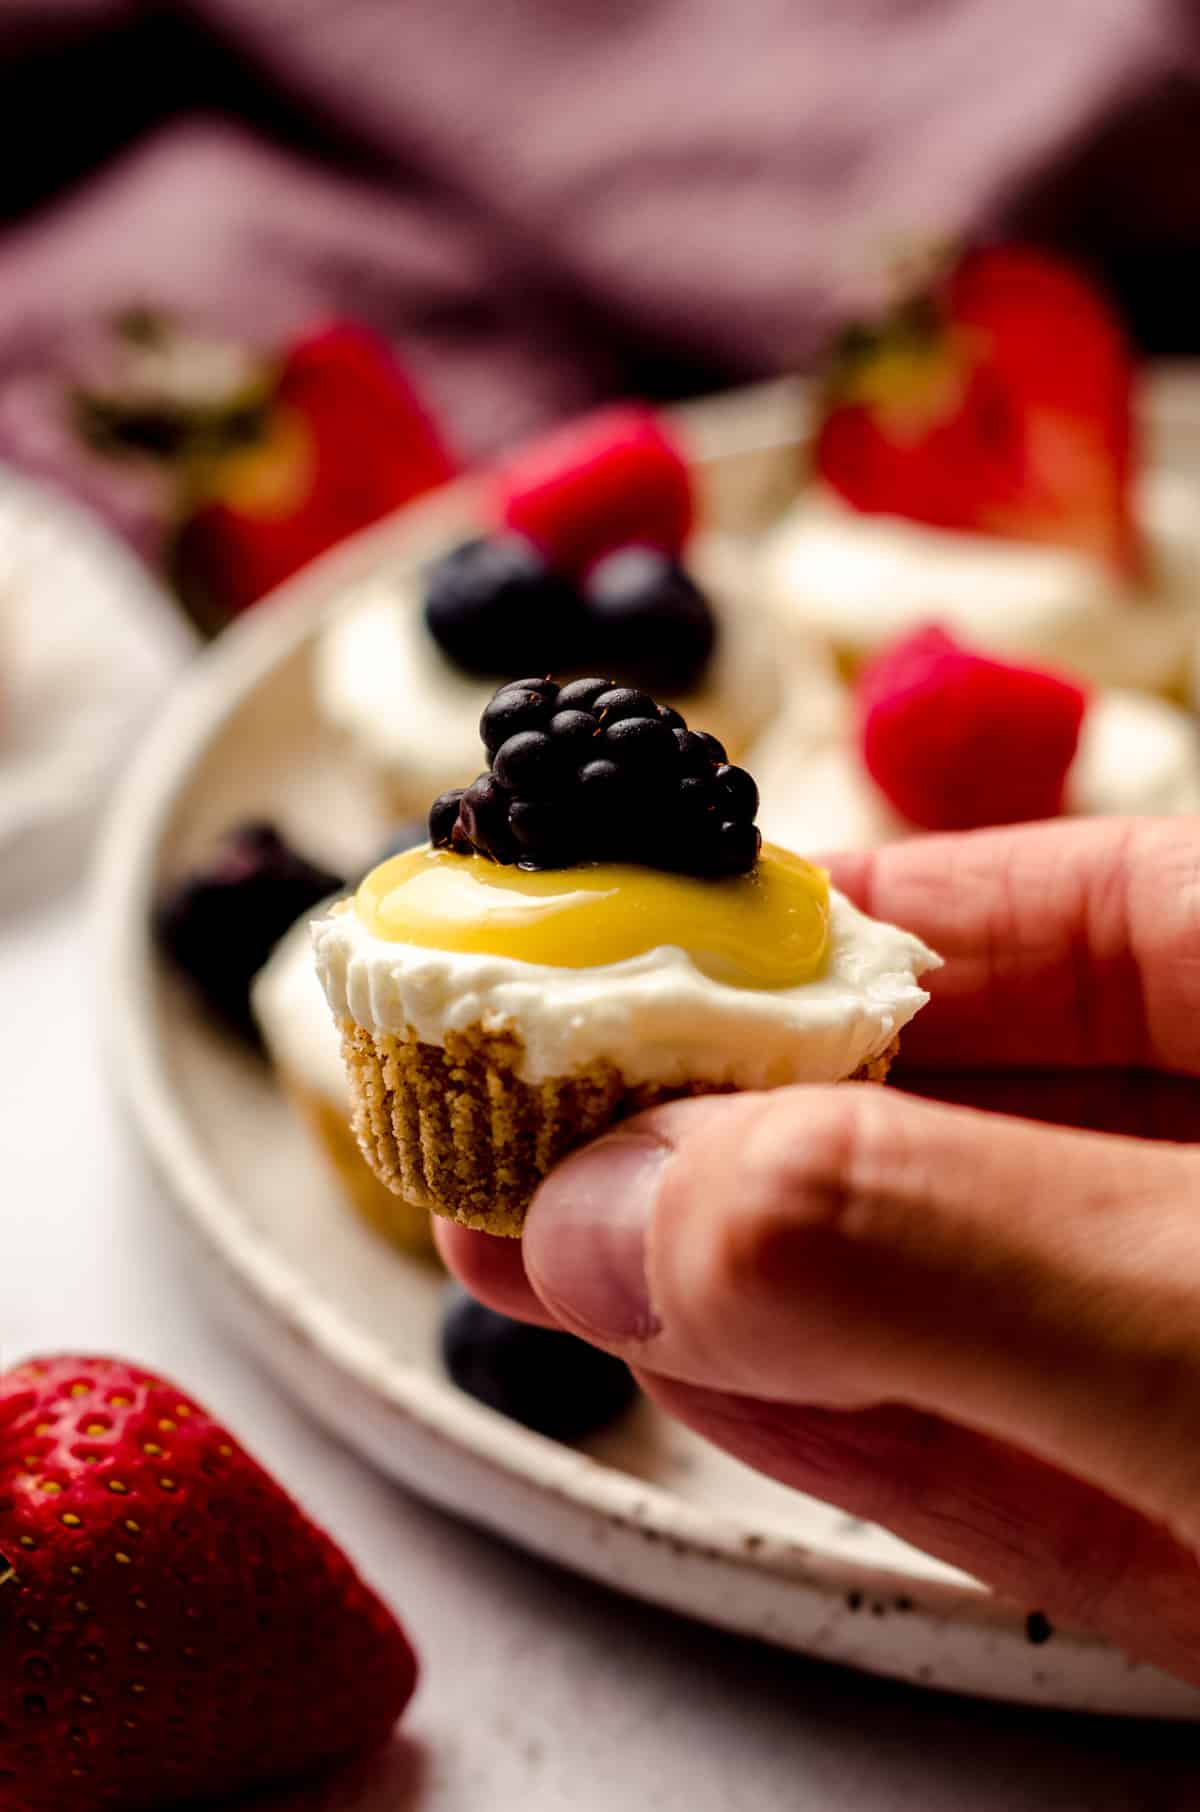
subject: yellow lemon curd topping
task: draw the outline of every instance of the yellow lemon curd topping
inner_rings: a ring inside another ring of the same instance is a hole
[[[384,940],[445,951],[491,955],[541,965],[579,969],[622,962],[664,945],[684,948],[698,969],[715,980],[744,989],[784,989],[815,979],[825,965],[829,939],[829,889],[827,873],[786,850],[767,845],[748,875],[709,881],[627,864],[592,863],[561,870],[531,872],[424,845],[389,859],[366,876],[355,897],[355,913],[371,933]]]

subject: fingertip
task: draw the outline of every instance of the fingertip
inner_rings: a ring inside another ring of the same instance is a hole
[[[474,1297],[496,1311],[514,1318],[549,1326],[555,1324],[534,1293],[525,1272],[521,1241],[513,1239],[500,1238],[464,1227],[442,1218],[435,1218],[435,1237],[439,1252],[450,1273]]]

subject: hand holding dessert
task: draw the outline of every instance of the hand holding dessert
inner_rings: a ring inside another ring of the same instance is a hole
[[[341,1035],[355,1102],[355,1131],[375,1175],[400,1197],[488,1233],[518,1235],[536,1184],[569,1149],[640,1108],[689,1095],[885,1076],[901,1031],[928,999],[917,978],[939,960],[910,934],[867,917],[829,887],[826,873],[785,850],[761,847],[755,782],[710,734],[690,729],[676,710],[608,679],[524,679],[500,688],[485,708],[480,727],[489,766],[470,786],[440,795],[430,811],[430,841],[383,864],[314,925],[317,968]]]
[[[560,1165],[533,1199],[521,1247],[440,1224],[442,1252],[473,1292],[503,1311],[567,1327],[629,1361],[655,1400],[745,1462],[873,1520],[1039,1610],[1030,1637],[1048,1639],[1055,1619],[1091,1627],[1137,1655],[1200,1682],[1200,1514],[1193,1435],[1200,1404],[1200,1247],[1194,1234],[1200,1153],[1181,1142],[1196,1137],[1200,1057],[1196,894],[1200,833],[1170,822],[1104,822],[1010,829],[905,843],[834,864],[836,879],[862,906],[911,926],[947,957],[905,1046],[914,1098],[895,1089],[793,1089],[673,1103],[631,1121]]]

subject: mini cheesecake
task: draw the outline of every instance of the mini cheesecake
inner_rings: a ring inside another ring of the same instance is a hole
[[[1182,696],[1200,612],[1200,547],[1193,490],[1168,474],[1156,473],[1141,486],[1139,512],[1147,553],[1146,573],[1135,581],[1077,550],[944,529],[890,514],[867,514],[850,508],[818,482],[763,540],[756,571],[760,593],[783,646],[803,668],[815,641],[830,651],[843,678],[850,679],[882,646],[933,618],[974,644],[1007,658],[1062,664],[1097,684]]]
[[[521,698],[499,695],[490,710],[492,767],[470,789],[437,802],[430,819],[434,841],[386,861],[314,926],[317,969],[341,1036],[355,1104],[355,1128],[374,1173],[398,1195],[469,1226],[516,1236],[537,1183],[565,1152],[637,1109],[680,1096],[852,1079],[883,1080],[903,1028],[928,1000],[918,978],[939,961],[916,937],[863,915],[832,887],[823,871],[783,848],[763,848],[753,821],[758,792],[713,739],[690,731],[674,711],[596,680],[565,690],[572,716],[593,715],[594,736],[555,734],[559,688],[532,681]],[[607,717],[613,692],[632,699],[629,716]],[[606,787],[594,785],[596,763],[607,765]]]

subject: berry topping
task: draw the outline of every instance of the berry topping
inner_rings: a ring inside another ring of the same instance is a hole
[[[605,723],[610,725],[624,718],[645,718],[655,716],[657,708],[652,698],[644,692],[629,687],[611,686],[596,697],[591,708],[594,715],[602,717]]]
[[[712,878],[747,873],[756,863],[761,839],[754,823],[759,795],[750,774],[731,764],[716,737],[688,730],[682,717],[641,691],[588,678],[557,688],[551,680],[520,681],[498,691],[483,713],[481,728],[491,767],[467,788],[442,794],[429,812],[429,835],[433,845],[535,869],[562,867],[578,861],[621,861]]]
[[[706,597],[680,564],[655,548],[630,545],[604,557],[590,570],[585,587],[585,598],[596,643],[615,670],[642,680],[647,687],[679,694],[695,686],[713,653],[716,637],[714,617]]]
[[[341,1552],[202,1405],[167,1381],[117,1359],[61,1355],[23,1365],[0,1376],[0,1801],[7,1812],[161,1812],[172,1807],[240,1803],[384,1743],[413,1690],[417,1664],[402,1629]]]
[[[463,796],[463,789],[452,789],[438,796],[431,807],[428,818],[428,836],[435,846],[448,846],[458,821],[460,804]]]
[[[234,829],[222,840],[210,861],[186,876],[163,897],[155,912],[154,927],[158,943],[190,981],[210,1009],[230,1027],[255,1044],[260,1042],[250,1004],[250,984],[279,941],[301,915],[344,887],[343,878],[316,865],[288,845],[272,825],[252,823]]]
[[[1133,435],[1131,358],[1119,321],[1080,273],[1040,252],[1012,245],[969,254],[922,295],[907,298],[881,324],[849,330],[832,374],[816,445],[816,467],[822,478],[856,510],[896,514],[941,527],[1077,548],[1128,571],[1139,558],[1131,498]]]
[[[654,412],[638,405],[619,405],[571,421],[517,451],[497,470],[495,503],[504,526],[532,540],[556,568],[575,575],[613,549],[637,543],[677,556],[692,524],[693,506],[687,465]]]
[[[558,691],[553,682],[540,679],[513,680],[500,688],[489,702],[480,720],[480,733],[488,753],[493,754],[505,740],[519,732],[541,728],[557,707]]]
[[[518,1322],[488,1308],[460,1290],[452,1291],[442,1331],[443,1360],[450,1377],[461,1390],[502,1414],[542,1434],[563,1441],[579,1440],[611,1423],[630,1406],[638,1392],[627,1365],[570,1334]]]
[[[1075,754],[1087,696],[1072,680],[1049,671],[1009,664],[974,653],[937,628],[927,628],[884,651],[863,671],[856,688],[862,755],[869,774],[896,810],[913,825],[937,831],[1051,818],[1061,812],[1065,779]]]
[[[549,567],[531,542],[515,534],[467,540],[440,559],[428,572],[424,613],[428,628],[444,654],[465,672],[491,676],[519,672],[542,657],[557,667],[577,664],[582,653],[583,608],[575,589]]]

